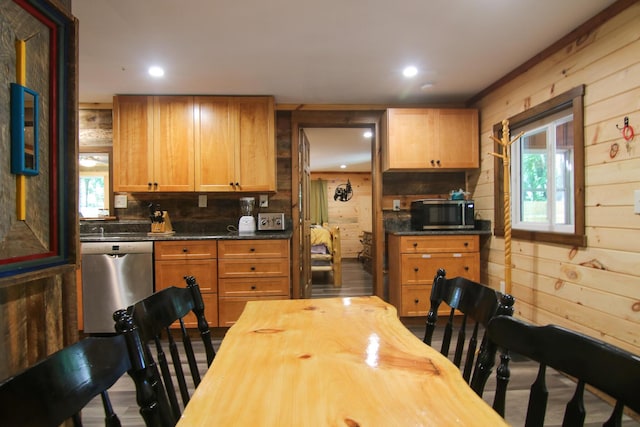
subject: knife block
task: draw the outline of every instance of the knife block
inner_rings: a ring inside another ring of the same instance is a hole
[[[162,222],[151,222],[151,234],[172,234],[174,233],[170,219],[167,211],[162,211]]]

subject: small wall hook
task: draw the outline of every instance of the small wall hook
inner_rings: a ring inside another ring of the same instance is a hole
[[[626,142],[627,141],[631,141],[634,137],[634,132],[633,128],[629,125],[629,119],[627,115],[624,119],[623,123],[624,123],[623,127],[619,127],[616,123],[616,128],[621,131],[622,135]]]

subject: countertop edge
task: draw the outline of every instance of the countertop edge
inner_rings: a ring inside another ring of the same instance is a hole
[[[156,235],[145,233],[108,233],[103,236],[98,233],[84,234],[80,234],[80,242],[141,241],[173,241],[196,240],[264,240],[285,239],[289,240],[292,236],[291,231],[281,231],[277,232],[259,232],[248,234],[238,234],[237,232],[205,233],[194,234],[188,233],[176,233],[172,235]]]

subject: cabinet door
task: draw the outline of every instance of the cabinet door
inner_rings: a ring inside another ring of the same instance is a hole
[[[113,183],[114,191],[131,192],[144,192],[153,190],[153,97],[145,96],[115,96],[113,104],[113,125],[114,129],[113,144]]]
[[[436,117],[434,109],[388,109],[386,118],[387,136],[383,161],[385,170],[390,169],[422,169],[426,168],[431,157],[430,152],[435,142],[435,123]]]
[[[239,97],[234,99],[237,113],[237,143],[239,147],[239,156],[236,160],[237,180],[239,184],[238,191],[275,191],[276,187],[275,136],[274,126],[275,118],[273,97]]]
[[[205,306],[205,316],[210,327],[217,326],[218,319],[217,286],[217,267],[215,258],[207,260],[169,261],[155,262],[155,290],[158,291],[173,286],[186,288],[185,276],[194,276],[200,288]],[[189,314],[185,319],[185,323],[187,327],[197,327],[195,315]]]
[[[154,98],[154,174],[155,180],[158,184],[157,191],[194,191],[194,117],[193,96],[159,96]]]
[[[438,152],[433,154],[439,163],[440,167],[447,169],[470,169],[479,167],[479,140],[478,111],[474,109],[438,109],[438,124],[437,122],[438,136],[436,145]]]
[[[233,191],[236,178],[235,161],[239,148],[235,142],[232,130],[232,113],[231,98],[227,97],[201,96],[195,98],[195,109],[197,117],[195,135],[195,191],[205,191],[220,192]]]

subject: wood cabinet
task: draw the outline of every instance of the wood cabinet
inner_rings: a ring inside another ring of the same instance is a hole
[[[215,240],[195,240],[191,241],[157,241],[154,245],[155,269],[155,292],[173,286],[186,287],[185,276],[194,276],[200,288],[205,307],[205,315],[210,327],[218,327],[218,301],[217,270],[217,244]],[[194,314],[189,314],[185,319],[185,326],[192,328],[198,327]]]
[[[127,192],[147,192],[151,191],[174,192],[204,191],[211,192],[259,192],[276,190],[276,157],[274,97],[167,96],[114,96],[114,191]]]
[[[219,240],[218,245],[218,278],[219,300],[219,326],[231,326],[237,319],[241,313],[247,301],[259,299],[290,299],[290,272],[289,241],[284,239],[273,240]]]
[[[193,96],[115,96],[113,108],[114,131],[113,154],[113,181],[114,191],[129,192],[147,192],[152,191],[173,192],[194,191],[194,131]]]
[[[480,281],[480,271],[479,236],[475,235],[411,236],[401,236],[393,234],[388,236],[389,286],[390,301],[397,309],[401,317],[426,316],[430,306],[430,295],[434,277],[439,268],[445,268],[447,278],[462,276],[475,281]],[[450,309],[446,304],[442,304],[438,314],[448,314]]]
[[[197,121],[195,144],[195,158],[196,164],[195,191],[236,192],[276,191],[275,123],[274,102],[273,97],[221,97],[199,96],[195,98]]]
[[[479,136],[478,113],[476,109],[397,108],[387,109],[382,121],[382,131],[385,137],[383,151],[383,166],[385,171],[402,170],[439,171],[479,168]]]

